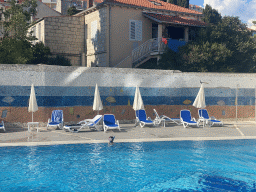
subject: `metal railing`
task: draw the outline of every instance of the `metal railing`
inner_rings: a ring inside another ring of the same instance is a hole
[[[138,62],[143,59],[149,57],[151,53],[157,52],[159,53],[164,51],[167,46],[162,40],[162,38],[153,38],[148,40],[141,45],[134,49],[133,48],[131,56],[132,58],[132,65],[134,65],[134,63]],[[128,60],[130,56],[127,57],[115,66],[116,67],[120,66],[123,63],[127,60]]]
[[[134,63],[146,57],[150,56],[151,53],[156,52],[163,52],[167,46],[162,40],[162,38],[153,38],[155,39],[150,39],[138,47],[132,50],[132,63]]]

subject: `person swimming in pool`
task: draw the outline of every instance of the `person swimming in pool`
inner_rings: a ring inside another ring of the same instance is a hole
[[[113,144],[114,142],[115,136],[111,136],[107,139],[109,140],[109,144]]]

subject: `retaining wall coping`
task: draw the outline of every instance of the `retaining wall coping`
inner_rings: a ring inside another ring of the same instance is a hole
[[[61,72],[65,73],[74,72],[74,69],[76,72],[91,73],[113,73],[111,74],[122,73],[131,74],[146,75],[150,74],[155,75],[169,75],[174,73],[178,73],[180,77],[181,76],[214,76],[238,77],[256,77],[256,73],[231,73],[199,72],[183,72],[176,70],[167,70],[145,69],[123,68],[96,67],[92,67],[72,66],[54,66],[43,64],[32,65],[24,64],[0,64],[0,71],[38,71],[45,72],[49,71],[50,72]]]

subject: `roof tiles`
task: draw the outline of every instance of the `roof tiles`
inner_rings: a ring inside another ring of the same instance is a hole
[[[169,3],[158,0],[105,0],[105,2],[107,2],[117,4],[122,4],[135,6],[149,8],[155,9],[166,10],[178,12],[181,12],[195,14],[201,15],[202,13],[179,6]]]
[[[192,26],[206,26],[207,24],[201,21],[178,17],[179,16],[172,16],[159,14],[149,13],[143,13],[144,16],[145,14],[145,16],[158,22],[168,23],[172,23],[176,24]]]

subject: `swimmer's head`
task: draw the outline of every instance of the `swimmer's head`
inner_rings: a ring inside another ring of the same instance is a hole
[[[109,143],[113,143],[115,136],[110,136],[108,140],[109,140]]]

